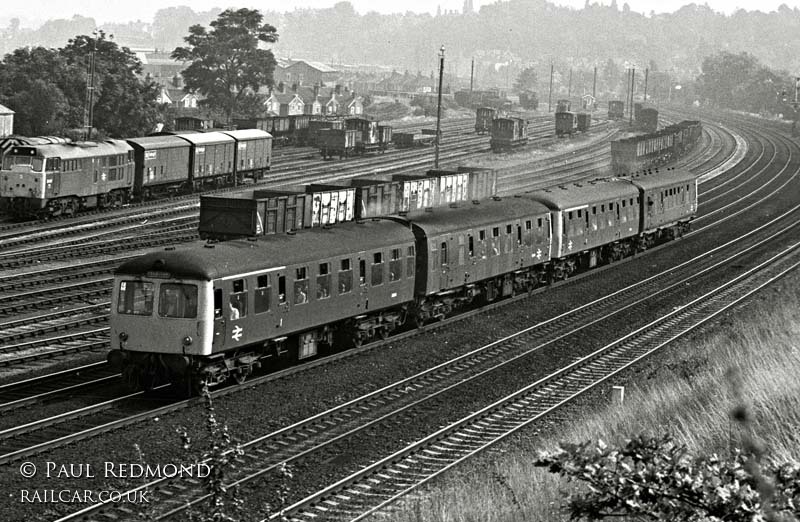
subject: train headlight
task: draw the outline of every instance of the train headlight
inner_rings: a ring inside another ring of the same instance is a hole
[[[127,341],[129,337],[127,333],[123,332],[120,332],[118,337],[121,342],[125,342]]]
[[[183,340],[183,345],[186,346],[190,346],[193,342],[193,340],[191,336],[186,336]]]

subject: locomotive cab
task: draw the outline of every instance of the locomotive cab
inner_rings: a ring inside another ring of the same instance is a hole
[[[2,173],[0,173],[0,197],[7,198],[22,198],[40,200],[45,199],[45,187],[47,182],[48,188],[52,188],[53,180],[52,175],[48,177],[45,173],[45,158],[38,154],[36,147],[12,147],[3,158]]]

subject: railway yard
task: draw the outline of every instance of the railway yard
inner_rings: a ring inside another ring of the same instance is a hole
[[[700,119],[704,128],[697,147],[673,165],[698,175],[698,209],[690,233],[646,252],[419,328],[407,328],[388,338],[210,390],[216,417],[243,449],[223,478],[228,487],[236,486],[243,502],[240,520],[352,520],[401,508],[407,498],[510,440],[557,429],[579,408],[605,402],[611,385],[627,383],[644,363],[653,368],[673,347],[743,307],[777,280],[796,280],[800,241],[800,149],[783,127],[739,115],[665,111],[662,124]],[[198,239],[199,197],[190,195],[45,221],[0,224],[0,458],[4,520],[188,520],[189,512],[205,510],[210,495],[197,477],[143,478],[104,473],[104,463],[153,465],[201,463],[208,415],[201,398],[190,398],[167,384],[146,392],[130,392],[105,360],[111,345],[109,321],[113,269],[149,249],[163,249]],[[595,121],[589,131],[568,140],[555,138],[552,114],[530,120],[527,146],[492,158],[487,137],[475,133],[473,118],[444,120],[440,167],[474,165],[496,169],[498,197],[606,176],[611,168],[610,140],[619,138],[621,125],[612,121]],[[424,173],[431,165],[431,149],[391,150],[384,154],[325,163],[314,148],[275,148],[270,172],[258,183],[275,189],[300,183],[334,183],[358,176]],[[22,487],[29,490],[114,491],[148,496],[150,502],[19,503]],[[89,465],[48,477],[48,463]],[[23,463],[33,463],[40,473],[23,481],[20,475]],[[180,433],[193,440],[187,449]]]

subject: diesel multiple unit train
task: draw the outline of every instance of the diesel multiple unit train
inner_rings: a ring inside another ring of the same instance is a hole
[[[418,324],[442,318],[473,302],[492,301],[567,277],[577,271],[623,258],[686,233],[697,210],[697,179],[689,172],[664,168],[644,176],[571,183],[509,197],[467,201],[447,206],[270,236],[213,243],[200,243],[146,254],[119,267],[114,276],[110,324],[112,349],[108,357],[132,387],[147,387],[162,381],[217,384],[231,378],[241,382],[256,368],[277,359],[303,360],[324,350],[385,337],[405,323]]]
[[[108,140],[96,142],[73,142],[59,138],[12,138],[16,142],[4,153],[0,182],[0,206],[20,218],[68,215],[83,210],[121,205],[135,198],[146,199],[158,194],[200,190],[207,186],[220,186],[242,181],[244,177],[260,178],[270,168],[272,153],[272,136],[263,130],[247,129],[241,130],[166,134],[120,140]]]

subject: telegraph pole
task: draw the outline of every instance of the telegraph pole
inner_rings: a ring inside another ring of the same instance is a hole
[[[632,124],[634,113],[633,108],[634,100],[635,78],[635,68],[631,68],[631,73],[630,100],[629,109],[630,107],[629,114],[629,124],[633,125]]]
[[[444,63],[444,58],[445,48],[442,44],[440,51],[440,57],[439,80],[438,93],[437,116],[435,147],[435,159],[434,168],[438,170],[439,166],[440,140],[441,136],[441,116],[442,94]]]
[[[647,101],[647,96],[648,78],[649,68],[646,68],[645,75],[644,94],[644,103],[648,102]]]
[[[474,72],[474,58],[472,58],[471,65],[470,87],[470,94],[473,90]]]
[[[88,67],[88,75],[86,99],[84,113],[84,126],[87,130],[86,141],[90,140],[93,124],[93,105],[94,85],[95,63],[95,56],[97,45],[97,29],[93,33],[94,37]]]

